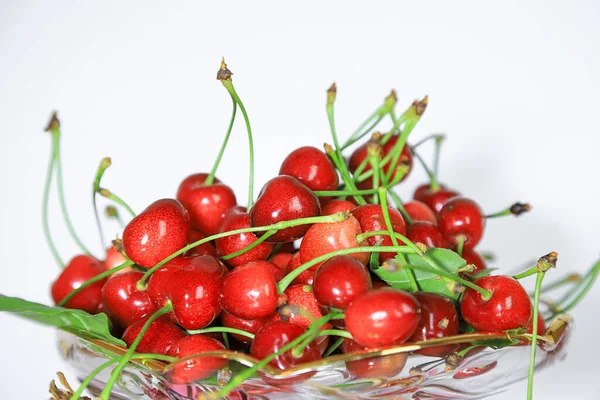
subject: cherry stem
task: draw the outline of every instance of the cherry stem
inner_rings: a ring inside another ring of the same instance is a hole
[[[345,338],[343,337],[339,337],[327,350],[323,355],[323,358],[325,358],[332,354],[344,341]]]
[[[217,77],[229,93],[232,98],[239,106],[244,118],[248,134],[249,154],[249,177],[248,200],[247,208],[249,209],[252,207],[254,198],[253,192],[254,184],[254,154],[253,137],[250,122],[246,110],[233,85],[231,78],[232,73],[227,68],[227,66],[223,60],[221,64],[221,68]],[[225,74],[220,77],[219,77],[221,73]]]
[[[365,189],[363,190],[338,190],[322,191],[318,191],[312,192],[318,197],[333,197],[343,196],[366,195],[370,195],[378,193],[377,189]]]
[[[423,258],[432,268],[436,269],[440,269],[440,267],[422,251],[422,250],[406,237],[394,231],[394,236],[402,241],[405,245],[413,250],[413,252]],[[380,231],[373,231],[364,233],[356,236],[356,239],[358,243],[369,237],[383,235],[390,235],[390,232],[386,230],[382,230]],[[399,247],[404,247],[403,245]]]
[[[100,183],[103,176],[106,170],[111,164],[111,159],[108,157],[104,157],[101,161],[97,170],[93,184],[93,189],[92,198],[93,208],[96,222],[98,229],[102,248],[105,244],[105,239],[103,230],[98,210],[96,197],[98,192],[100,189]]]
[[[324,146],[326,154],[328,154],[334,165],[341,173],[343,182],[344,180],[345,187],[350,188],[351,191],[356,192],[358,191],[357,187],[349,176],[345,164],[345,162],[343,158],[340,159],[334,149],[330,145],[326,144]],[[364,205],[368,203],[361,197],[363,196],[353,195],[355,202],[360,205]],[[346,175],[343,171],[346,169]]]
[[[42,215],[43,229],[45,237],[51,252],[57,264],[63,269],[65,268],[65,264],[59,254],[51,235],[49,223],[49,197],[55,163],[55,154],[56,150],[54,144],[52,148],[50,160],[47,170],[47,174],[44,189],[43,200]],[[52,118],[56,118],[55,114]]]
[[[545,293],[558,288],[565,285],[570,284],[576,284],[582,281],[582,277],[579,273],[571,273],[558,280],[552,282],[543,287],[540,292]],[[530,293],[530,296],[533,296],[533,293]]]
[[[102,364],[92,371],[82,382],[77,391],[73,393],[69,400],[80,400],[81,397],[84,391],[98,374],[111,365],[117,362],[117,359],[112,359]]]
[[[373,180],[372,180],[374,188],[380,188],[380,176],[385,179],[385,175],[381,173],[380,164],[381,156],[377,154],[369,154],[367,157],[372,168],[373,174]],[[379,191],[379,195],[375,194],[373,195],[372,200],[372,204],[378,204],[380,196],[381,196],[381,192]],[[383,189],[385,193],[385,188],[383,188]]]
[[[64,307],[67,302],[78,293],[82,290],[94,283],[99,281],[115,273],[133,265],[133,261],[129,260],[116,267],[110,269],[84,282],[77,288],[73,290],[66,296],[56,305],[59,307]]]
[[[513,278],[519,280],[528,277],[537,273],[540,271],[546,271],[550,269],[556,267],[557,257],[558,255],[555,251],[550,253],[539,258],[539,259],[534,267],[530,268],[523,272],[519,274],[513,276]]]
[[[398,194],[391,190],[390,189],[389,193],[396,207],[400,212],[403,216],[406,222],[411,226],[414,222],[412,218],[406,210],[402,201]]]
[[[59,123],[50,129],[53,139],[53,146],[54,150],[53,154],[56,170],[56,181],[57,185],[59,202],[64,221],[67,227],[68,232],[79,248],[86,254],[90,255],[91,253],[80,239],[76,232],[68,213],[64,192],[61,160],[60,151],[60,139],[61,135],[60,130],[60,125]]]
[[[441,146],[444,140],[445,140],[445,136],[441,135],[440,135],[435,138],[434,163],[433,161],[433,172],[436,182],[438,182],[439,162],[439,157],[441,149]]]
[[[353,339],[353,337],[350,332],[343,330],[334,329],[331,329],[327,330],[321,330],[318,335],[319,337],[324,336],[337,336],[342,338]]]
[[[278,231],[292,227],[303,225],[319,223],[332,223],[344,221],[349,218],[350,214],[346,212],[340,212],[330,215],[304,218],[300,218],[292,221],[282,221],[271,225],[239,229],[221,233],[210,236],[192,243],[173,253],[164,259],[146,272],[137,284],[138,291],[145,288],[146,282],[152,274],[155,271],[171,260],[191,249],[195,247],[213,240],[229,236],[246,233],[263,232],[274,230]]]
[[[125,224],[118,211],[116,207],[110,205],[108,206],[107,206],[105,210],[105,214],[108,218],[112,218],[116,220],[122,229],[124,229],[125,225]]]
[[[309,335],[299,344],[293,348],[291,352],[292,356],[297,358],[301,356],[305,349],[316,337],[320,336],[320,328],[323,326],[336,315],[340,311],[334,310],[328,314],[313,321],[312,322],[308,331],[310,331],[312,335]]]
[[[524,213],[531,211],[532,207],[530,204],[517,202],[512,205],[508,208],[498,212],[491,214],[485,216],[486,219],[501,217],[510,215],[519,216]]]
[[[420,163],[424,169],[430,180],[430,189],[434,191],[435,191],[439,190],[441,186],[440,185],[436,177],[430,168],[428,167],[423,159],[417,151],[413,148],[412,151],[413,154],[417,159]]]
[[[269,231],[268,231],[255,241],[249,245],[236,252],[223,256],[219,257],[223,260],[228,260],[238,256],[247,252],[251,250],[259,245],[265,241],[270,237],[277,233],[277,230],[271,230]]]
[[[398,240],[396,237],[396,233],[393,229],[387,203],[387,193],[386,189],[382,187],[383,188],[379,188],[379,195],[383,217],[388,230],[389,236],[394,246],[398,246]],[[409,279],[412,291],[415,292],[419,290],[416,278],[412,270],[407,275]],[[406,263],[406,259],[402,253],[397,253],[397,257],[400,262]]]
[[[154,313],[145,323],[126,353],[121,358],[117,366],[113,370],[109,379],[99,397],[100,400],[109,400],[112,388],[125,367],[130,360],[143,337],[143,336],[154,321],[163,315],[173,311],[172,303],[168,300],[165,306]]]
[[[457,249],[456,251],[458,255],[462,257],[464,246],[466,239],[467,238],[463,235],[459,235],[456,237],[457,245]]]
[[[558,312],[565,313],[569,311],[575,307],[587,294],[594,284],[600,272],[600,261],[598,261],[586,275],[583,280],[578,283],[574,289],[575,290],[579,289],[585,282],[585,285],[580,291],[575,298],[566,305],[559,310],[556,310],[552,318],[554,318]],[[571,294],[569,294],[558,303],[561,304],[565,302]]]
[[[431,140],[439,141],[443,141],[445,139],[445,135],[443,134],[431,134],[422,139],[413,145],[412,144],[411,149],[415,149],[422,145],[423,144]]]
[[[112,201],[126,209],[129,214],[134,218],[136,217],[136,214],[130,206],[123,200],[118,196],[113,193],[109,190],[105,188],[101,188],[98,192],[104,197]]]
[[[360,246],[358,247],[342,249],[330,252],[317,257],[301,265],[297,268],[290,272],[278,282],[278,293],[282,294],[292,282],[295,279],[303,272],[309,269],[313,266],[319,263],[338,255],[346,255],[358,253],[387,252],[416,253],[413,249],[407,246],[380,246],[376,247],[366,246]],[[387,233],[387,231],[379,231],[379,236],[383,232]]]
[[[527,396],[528,400],[532,400],[533,396],[533,381],[536,357],[538,330],[538,319],[539,309],[538,311],[540,294],[542,282],[546,272],[543,268],[538,270],[537,274],[534,298],[533,311],[531,347],[529,371],[528,375]]]
[[[236,115],[237,109],[237,104],[235,100],[232,95],[233,108],[231,117],[227,132],[222,145],[216,159],[212,169],[210,173],[205,180],[204,185],[211,185],[214,181],[215,175],[227,145],[234,123]]]
[[[387,114],[393,115],[393,110],[397,100],[396,92],[393,89],[390,94],[385,99],[384,103],[373,112],[355,131],[346,142],[342,145],[341,150],[345,149],[361,139],[376,127]],[[375,118],[375,122],[373,123],[366,129],[364,128]]]
[[[229,333],[236,334],[247,337],[254,340],[255,335],[249,332],[244,331],[239,329],[226,327],[209,327],[211,328],[206,328],[195,330],[188,330],[187,333],[191,335],[199,334],[212,333],[216,332],[219,333]]]

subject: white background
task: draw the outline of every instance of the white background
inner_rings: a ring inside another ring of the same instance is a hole
[[[478,201],[487,212],[497,211],[517,200],[530,201],[536,210],[523,218],[490,221],[481,249],[493,250],[505,272],[554,249],[560,253],[559,269],[550,273],[549,280],[570,271],[584,271],[599,255],[598,229],[600,225],[598,171],[600,83],[599,75],[600,7],[596,2],[487,2],[364,2],[360,7],[344,2],[165,2],[0,1],[0,214],[2,262],[0,292],[49,304],[49,286],[58,273],[42,236],[41,217],[42,188],[51,140],[43,130],[52,109],[61,111],[66,189],[73,222],[87,244],[100,253],[90,200],[91,183],[100,158],[111,155],[114,165],[106,174],[105,185],[126,199],[137,211],[161,197],[172,197],[180,181],[190,173],[209,170],[229,120],[231,100],[215,77],[221,56],[226,56],[238,91],[248,108],[255,133],[257,190],[275,173],[286,154],[298,145],[319,145],[330,140],[324,108],[326,88],[334,81],[338,83],[337,117],[339,134],[346,135],[380,104],[391,88],[397,88],[402,110],[415,98],[430,95],[430,107],[414,132],[413,141],[433,132],[447,132],[448,139],[442,154],[441,180]],[[57,370],[67,370],[55,347],[55,331],[2,313],[0,317],[0,399],[47,399],[47,386]],[[591,399],[597,385],[599,348],[597,342],[599,285],[573,314],[578,327],[566,361],[536,376],[535,397]],[[247,135],[240,117],[218,176],[235,189],[241,202],[245,202],[247,181]],[[52,222],[54,236],[64,259],[78,252],[63,228],[55,201]],[[399,191],[407,198],[425,176],[419,169]],[[525,398],[524,382],[495,398]]]

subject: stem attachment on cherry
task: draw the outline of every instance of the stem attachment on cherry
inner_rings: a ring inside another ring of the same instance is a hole
[[[101,188],[98,192],[99,194],[108,199],[112,201],[126,209],[129,214],[134,218],[136,217],[136,214],[130,206],[123,200],[118,196],[113,193],[109,190],[105,188]]]
[[[252,207],[254,198],[253,192],[254,184],[254,154],[253,137],[249,119],[246,110],[233,85],[231,77],[233,74],[227,67],[224,58],[222,60],[220,69],[217,74],[217,78],[224,86],[230,95],[233,101],[237,103],[241,110],[244,118],[248,134],[249,154],[249,175],[248,202],[247,207],[248,211]]]

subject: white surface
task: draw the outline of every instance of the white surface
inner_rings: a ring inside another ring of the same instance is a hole
[[[110,155],[114,161],[104,183],[139,211],[157,198],[173,196],[180,181],[190,173],[209,170],[229,120],[231,100],[215,77],[221,56],[226,56],[238,91],[248,108],[255,133],[257,192],[292,148],[330,141],[324,108],[326,88],[335,80],[339,86],[336,113],[340,135],[350,132],[376,107],[391,88],[397,88],[403,109],[415,98],[429,93],[431,105],[414,133],[413,141],[435,131],[449,133],[442,157],[441,180],[478,201],[490,213],[518,200],[531,201],[536,211],[519,219],[491,220],[481,248],[495,251],[503,268],[512,268],[554,249],[560,253],[559,269],[550,275],[557,277],[568,271],[584,271],[598,256],[599,196],[597,157],[600,127],[596,112],[600,103],[599,6],[594,2],[508,2],[494,6],[475,3],[370,2],[359,8],[343,2],[301,2],[283,7],[282,2],[260,5],[256,2],[40,2],[0,1],[0,170],[3,194],[0,198],[2,269],[0,292],[49,304],[49,287],[58,272],[42,236],[40,203],[51,138],[42,131],[52,110],[59,109],[63,128],[63,150],[68,203],[78,231],[96,252],[100,250],[92,217],[90,187],[99,159]],[[1,363],[0,394],[1,399],[46,399],[48,383],[57,371],[66,369],[55,348],[54,331],[2,313],[0,320]],[[600,353],[597,345],[599,285],[574,313],[578,327],[567,361],[535,378],[536,399],[594,398]],[[246,133],[240,117],[218,176],[235,189],[241,202],[246,201]],[[64,259],[78,251],[61,225],[57,208],[53,208],[53,232]],[[425,177],[419,170],[401,190],[406,198]],[[525,398],[524,383],[495,399]]]

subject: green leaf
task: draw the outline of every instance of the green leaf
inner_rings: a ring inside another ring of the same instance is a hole
[[[82,337],[93,339],[99,339],[117,345],[126,346],[122,340],[116,338],[110,334],[110,322],[107,316],[102,313],[95,315],[91,315],[84,311],[75,309],[68,309],[60,307],[51,307],[18,298],[0,295],[0,311],[7,311],[22,317],[47,325],[54,326],[61,329]]]
[[[422,291],[436,293],[444,295],[454,300],[458,299],[459,294],[451,289],[454,282],[450,279],[440,277],[434,273],[414,270],[415,275],[419,286]],[[466,261],[460,257],[457,253],[447,249],[437,248],[431,248],[426,251],[425,256],[431,260],[440,268],[446,272],[453,273],[458,269],[466,265]],[[389,271],[383,268],[379,268],[374,271],[378,276],[392,287],[404,290],[411,291],[410,281],[407,274],[409,268],[401,268],[396,271]],[[406,254],[407,264],[412,265],[431,268],[430,264],[422,257],[417,254]]]

